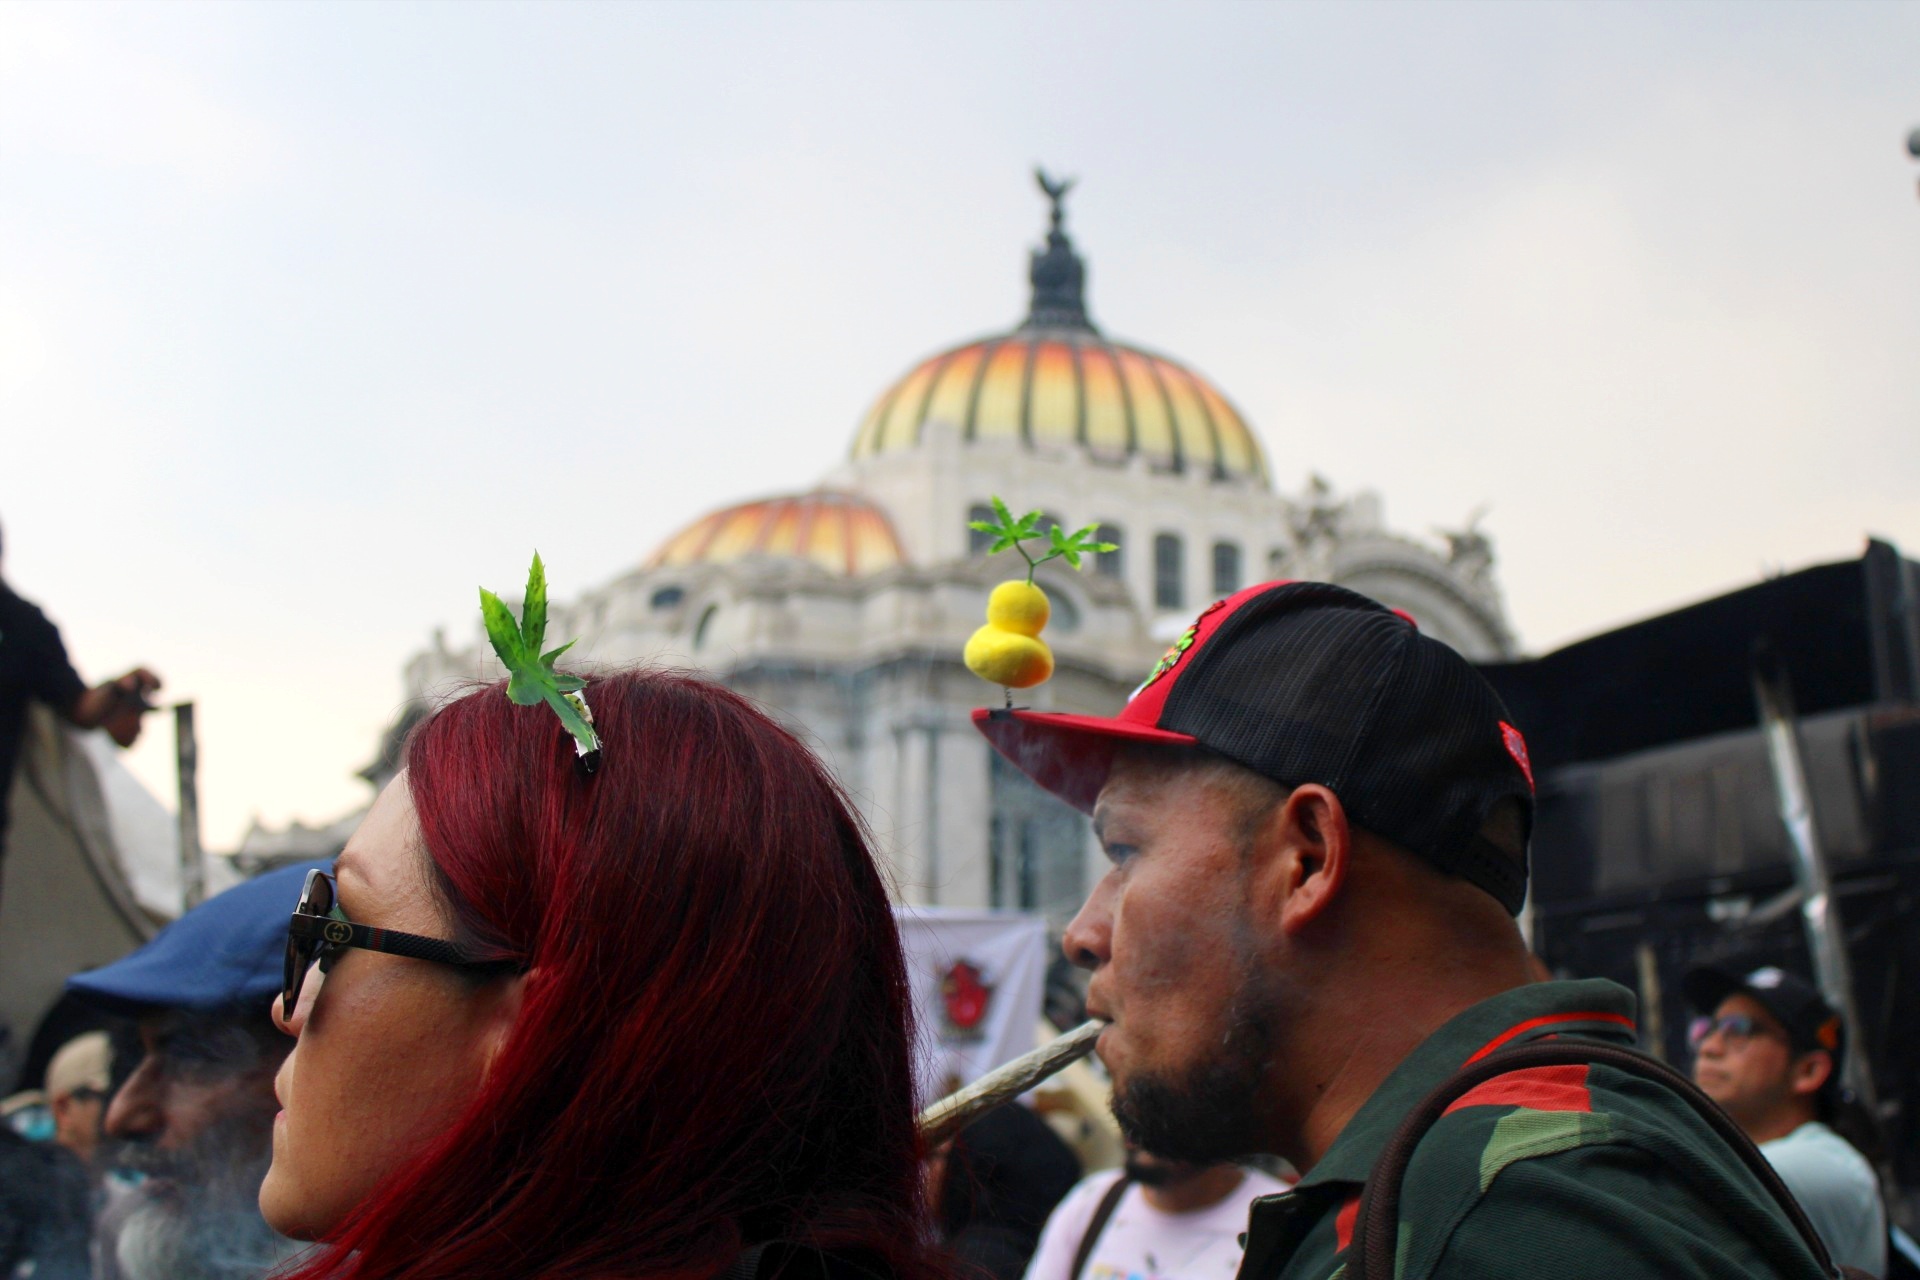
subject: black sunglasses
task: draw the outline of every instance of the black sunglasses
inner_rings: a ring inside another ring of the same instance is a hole
[[[289,921],[282,996],[282,1016],[290,1021],[308,971],[317,960],[324,974],[340,951],[351,947],[394,954],[478,973],[505,974],[524,968],[515,960],[476,958],[447,941],[352,922],[338,909],[336,887],[331,875],[316,869],[308,871],[301,896]]]
[[[1697,1017],[1690,1023],[1688,1031],[1688,1045],[1696,1051],[1704,1041],[1718,1031],[1730,1044],[1743,1044],[1757,1035],[1764,1034],[1764,1028],[1753,1018],[1746,1014],[1734,1013],[1716,1017]]]

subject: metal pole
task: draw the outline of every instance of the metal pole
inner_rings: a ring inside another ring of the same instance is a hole
[[[199,904],[205,897],[204,869],[198,808],[197,771],[197,741],[194,723],[194,702],[185,700],[174,706],[178,779],[178,826],[182,912]]]
[[[1644,1046],[1651,1055],[1662,1061],[1667,1061],[1664,1022],[1664,1000],[1656,950],[1650,941],[1643,941],[1635,948],[1635,960],[1639,991],[1639,1012]]]
[[[1797,732],[1791,690],[1784,664],[1770,648],[1757,645],[1752,660],[1752,681],[1774,778],[1780,813],[1786,827],[1801,899],[1801,910],[1816,982],[1829,1003],[1840,1011],[1847,1029],[1843,1082],[1874,1115],[1879,1114],[1855,1001],[1842,923],[1832,897],[1828,867],[1818,839],[1811,794]]]

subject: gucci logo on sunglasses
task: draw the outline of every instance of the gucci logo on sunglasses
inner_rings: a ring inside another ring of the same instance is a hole
[[[337,953],[347,948],[378,951],[483,974],[502,974],[520,971],[524,967],[519,960],[474,956],[448,941],[360,924],[347,919],[337,906],[337,888],[331,876],[315,868],[308,873],[299,902],[290,918],[283,976],[282,1017],[291,1019],[309,969],[318,961],[324,973]]]

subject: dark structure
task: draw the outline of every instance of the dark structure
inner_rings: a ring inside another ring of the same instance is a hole
[[[1035,169],[1036,182],[1051,202],[1050,225],[1046,249],[1030,254],[1030,281],[1033,291],[1030,312],[1022,327],[1026,329],[1075,329],[1098,333],[1088,317],[1085,295],[1085,265],[1064,230],[1064,200],[1076,181],[1072,179],[1054,180],[1042,169]]]
[[[1646,1047],[1683,1064],[1688,1017],[1678,978],[1694,965],[1783,963],[1812,972],[1789,843],[1757,714],[1752,672],[1757,651],[1775,654],[1791,680],[1819,840],[1826,857],[1852,971],[1861,1047],[1877,1088],[1882,1132],[1912,1218],[1920,1170],[1920,891],[1920,568],[1877,540],[1861,559],[1811,568],[1585,640],[1536,660],[1484,666],[1528,738],[1539,784],[1533,883],[1536,947],[1555,971],[1611,978],[1640,991]]]

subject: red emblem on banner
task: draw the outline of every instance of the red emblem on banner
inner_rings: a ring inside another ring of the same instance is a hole
[[[988,1011],[994,988],[986,983],[981,968],[965,959],[955,962],[941,980],[942,1010],[947,1030],[951,1038],[976,1038],[983,1034],[982,1024]]]
[[[1531,791],[1535,786],[1527,745],[1520,731],[1510,724],[1503,721],[1499,725],[1506,749],[1521,770]]]

